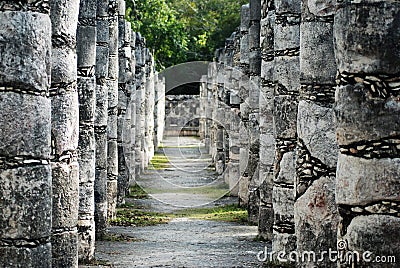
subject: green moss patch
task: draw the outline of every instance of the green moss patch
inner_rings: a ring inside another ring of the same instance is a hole
[[[128,196],[129,198],[140,199],[147,199],[148,197],[148,193],[141,187],[137,184],[135,185],[130,187],[129,195]]]
[[[163,224],[167,223],[172,219],[165,214],[150,212],[146,212],[135,209],[123,208],[119,208],[117,212],[116,218],[110,221],[110,224],[116,226],[153,226],[159,224]]]
[[[237,205],[226,205],[222,206],[213,208],[193,208],[181,210],[173,214],[175,218],[183,218],[181,217],[196,219],[218,221],[244,223],[248,223],[248,213],[246,209],[241,208]]]
[[[170,163],[168,157],[163,154],[157,153],[156,153],[152,159],[150,161],[149,169],[154,170],[158,170],[165,169],[169,167],[170,167]]]

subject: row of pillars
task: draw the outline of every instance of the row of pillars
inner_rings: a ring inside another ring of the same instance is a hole
[[[250,221],[258,224],[260,237],[272,241],[272,252],[320,252],[337,249],[341,257],[353,252],[372,252],[374,256],[395,256],[400,259],[399,231],[400,227],[400,157],[400,4],[392,1],[319,1],[251,0],[250,4],[242,6],[240,28],[227,39],[225,47],[216,51],[216,61],[210,64],[208,75],[203,77],[201,83],[201,105],[200,134],[213,158],[218,174],[224,177],[233,194],[238,196],[240,204],[247,207]],[[337,263],[327,257],[322,261],[298,262],[298,267],[336,267]],[[357,259],[339,258],[339,266],[364,265]],[[369,263],[370,267],[382,265]]]
[[[0,267],[78,267],[78,262],[88,262],[94,259],[95,240],[105,234],[109,220],[115,218],[117,205],[123,203],[130,186],[135,183],[135,176],[143,172],[163,135],[165,80],[158,77],[152,55],[146,47],[145,39],[138,33],[132,32],[130,23],[125,20],[125,0],[62,0],[10,1],[0,1],[0,155]]]

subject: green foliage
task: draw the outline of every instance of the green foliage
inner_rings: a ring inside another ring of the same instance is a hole
[[[147,46],[154,50],[158,70],[163,68],[190,61],[200,60],[209,61],[213,59],[215,49],[224,46],[225,41],[240,24],[240,6],[249,2],[246,0],[234,1],[228,0],[127,0],[127,19],[132,22],[133,30],[139,32],[145,36],[147,41]]]

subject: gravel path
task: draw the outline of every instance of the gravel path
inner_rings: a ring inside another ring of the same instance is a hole
[[[262,267],[262,263],[257,260],[257,253],[265,248],[266,243],[253,240],[257,235],[257,227],[240,224],[182,218],[177,218],[166,224],[147,227],[109,227],[110,233],[132,238],[131,242],[120,242],[100,241],[96,242],[96,260],[108,262],[112,267],[225,267]],[[210,163],[210,156],[205,154],[202,146],[197,139],[187,137],[182,139],[170,138],[165,140],[163,149],[171,164],[166,170],[148,170],[138,183],[151,193],[154,198],[126,201],[133,203],[144,210],[159,212],[175,212],[185,207],[195,206],[210,207],[237,202],[237,198],[229,197],[220,198],[229,190],[217,179],[215,173],[208,167]],[[217,190],[212,190],[213,186]]]

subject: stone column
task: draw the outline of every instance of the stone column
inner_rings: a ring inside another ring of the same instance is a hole
[[[135,48],[136,64],[135,76],[136,86],[135,96],[136,108],[136,118],[135,151],[135,170],[136,176],[140,175],[144,171],[143,158],[143,146],[144,120],[142,112],[143,110],[144,93],[144,89],[145,73],[144,74],[145,63],[143,51],[144,50],[145,42],[144,38],[138,32],[136,35],[136,50]]]
[[[49,96],[51,61],[51,22],[49,16],[49,1],[31,2],[0,1],[0,8],[0,75],[0,216],[0,263],[5,267],[51,267],[51,251],[52,179],[50,163],[51,145],[51,104]]]
[[[156,81],[157,81],[155,89],[155,94],[154,98],[155,100],[155,113],[154,111],[155,119],[155,132],[154,136],[155,138],[154,142],[155,150],[158,150],[158,146],[159,146],[163,138],[164,127],[165,115],[165,77],[163,77],[158,74],[156,76]]]
[[[289,2],[281,0],[276,0],[275,5],[274,50],[275,57],[274,64],[274,84],[275,88],[274,107],[274,114],[276,146],[274,175],[273,196],[274,221],[273,232],[272,250],[278,252],[282,250],[286,252],[290,252],[294,250],[296,246],[296,241],[294,223],[294,198],[295,194],[294,185],[296,174],[295,166],[296,158],[297,131],[296,127],[298,100],[298,94],[300,86],[299,58],[300,34],[300,9],[301,5],[299,0]]]
[[[335,86],[336,65],[334,56],[333,41],[333,16],[335,9],[331,1],[322,2],[317,6],[311,2],[304,0],[302,4],[302,13],[300,31],[300,79],[301,85],[297,121],[297,133],[298,137],[296,170],[297,172],[295,208],[295,224],[298,252],[313,251],[317,253],[336,247],[336,238],[338,219],[337,207],[335,201],[335,176],[338,150],[335,140],[334,110],[333,110]],[[334,267],[338,265],[327,258],[322,261],[314,262],[306,260],[298,263],[298,267]]]
[[[136,106],[136,81],[135,77],[136,67],[136,57],[135,53],[136,47],[136,32],[130,31],[131,37],[130,41],[131,53],[130,63],[131,73],[129,84],[130,90],[130,98],[129,102],[131,114],[130,138],[129,157],[129,164],[128,162],[129,170],[129,185],[132,186],[135,184],[136,175],[135,166],[135,162],[136,153],[135,155],[136,139],[136,128],[137,124],[136,121],[137,117],[136,112],[137,107]]]
[[[97,16],[96,23],[97,35],[96,58],[96,107],[95,120],[96,158],[95,183],[94,187],[95,201],[95,209],[96,237],[102,237],[106,231],[107,223],[107,211],[108,207],[107,200],[107,132],[108,110],[108,88],[109,48],[109,22],[108,18],[109,0],[97,0]]]
[[[109,0],[109,60],[108,77],[108,110],[107,133],[108,146],[107,151],[107,192],[108,214],[108,218],[111,219],[115,218],[116,214],[118,183],[118,160],[117,137],[117,121],[118,89],[118,78],[119,74],[118,70],[119,66],[118,57],[118,4],[117,0]]]
[[[144,109],[144,116],[145,120],[144,125],[145,125],[144,130],[144,164],[146,169],[150,161],[154,154],[154,144],[153,140],[154,124],[154,61],[153,57],[148,48],[145,48],[145,53],[146,65],[145,74],[146,80],[145,84]]]
[[[79,8],[79,0],[70,1],[58,0],[51,2],[52,40],[52,65],[50,94],[52,106],[52,155],[51,160],[53,187],[52,245],[52,267],[78,267],[78,239],[77,232],[79,200],[79,168],[77,154],[79,131],[79,109],[77,85],[77,69],[76,36]]]
[[[273,175],[275,152],[274,125],[273,119],[274,91],[273,73],[274,71],[274,36],[275,10],[274,1],[270,0],[264,0],[262,3],[260,40],[262,61],[261,72],[261,82],[259,104],[260,118],[259,122],[260,132],[260,153],[259,178],[261,183],[260,190],[260,202],[258,228],[260,236],[267,240],[272,240],[272,234],[273,220],[274,216],[272,203]]]
[[[79,238],[79,259],[83,262],[88,262],[94,258],[95,227],[94,220],[94,192],[95,170],[95,145],[94,124],[96,97],[96,82],[95,75],[96,53],[96,0],[83,0],[80,2],[79,21],[77,32],[78,75],[79,109],[79,175],[80,179],[79,210],[78,230]]]
[[[261,65],[260,31],[261,9],[261,0],[250,0],[250,17],[249,40],[250,57],[249,60],[249,71],[250,76],[249,83],[249,122],[248,126],[249,136],[249,151],[248,172],[248,176],[250,180],[249,185],[249,203],[248,205],[249,221],[256,224],[258,223],[260,196],[259,164],[260,133],[259,128],[259,105],[260,87]]]
[[[229,154],[230,163],[229,164],[229,187],[231,191],[231,195],[238,196],[239,189],[240,169],[240,138],[239,134],[240,126],[240,106],[239,87],[239,83],[241,75],[240,64],[240,35],[239,29],[232,36],[233,41],[232,48],[232,59],[230,72],[231,74],[231,85],[229,99],[229,103],[231,111],[230,114],[230,119]]]
[[[132,74],[130,68],[131,49],[130,44],[131,32],[130,34],[131,27],[130,23],[126,22],[124,18],[125,14],[125,1],[119,0],[118,3],[119,6],[118,11],[118,30],[119,34],[118,41],[119,60],[118,99],[118,131],[117,135],[118,151],[118,191],[117,200],[118,204],[124,204],[124,199],[129,189],[129,169],[127,165],[127,159],[128,153],[126,149],[129,143],[130,135],[126,135],[126,132],[131,123],[130,120],[130,110],[128,106],[130,98],[130,88],[128,83]]]
[[[398,263],[400,256],[400,220],[399,216],[400,198],[400,104],[399,100],[400,82],[400,34],[399,30],[400,14],[400,6],[398,2],[388,1],[364,1],[356,2],[344,1],[337,4],[334,22],[335,52],[338,71],[336,96],[337,136],[340,152],[338,159],[336,185],[336,199],[341,219],[338,235],[338,248],[343,253],[357,251],[361,253],[367,251],[372,252],[372,259],[376,256],[395,256]],[[350,265],[341,262],[340,267],[356,266],[371,267],[397,267],[396,263],[363,263],[352,260]]]
[[[250,9],[249,5],[243,5],[241,9],[241,24],[240,29],[241,33],[240,52],[240,63],[241,75],[239,83],[240,111],[240,116],[241,118],[239,134],[240,140],[240,174],[241,176],[239,182],[239,204],[243,206],[247,206],[249,201],[249,187],[250,179],[248,175],[249,145],[248,127],[249,121],[249,60],[250,58],[249,41],[250,13]]]

